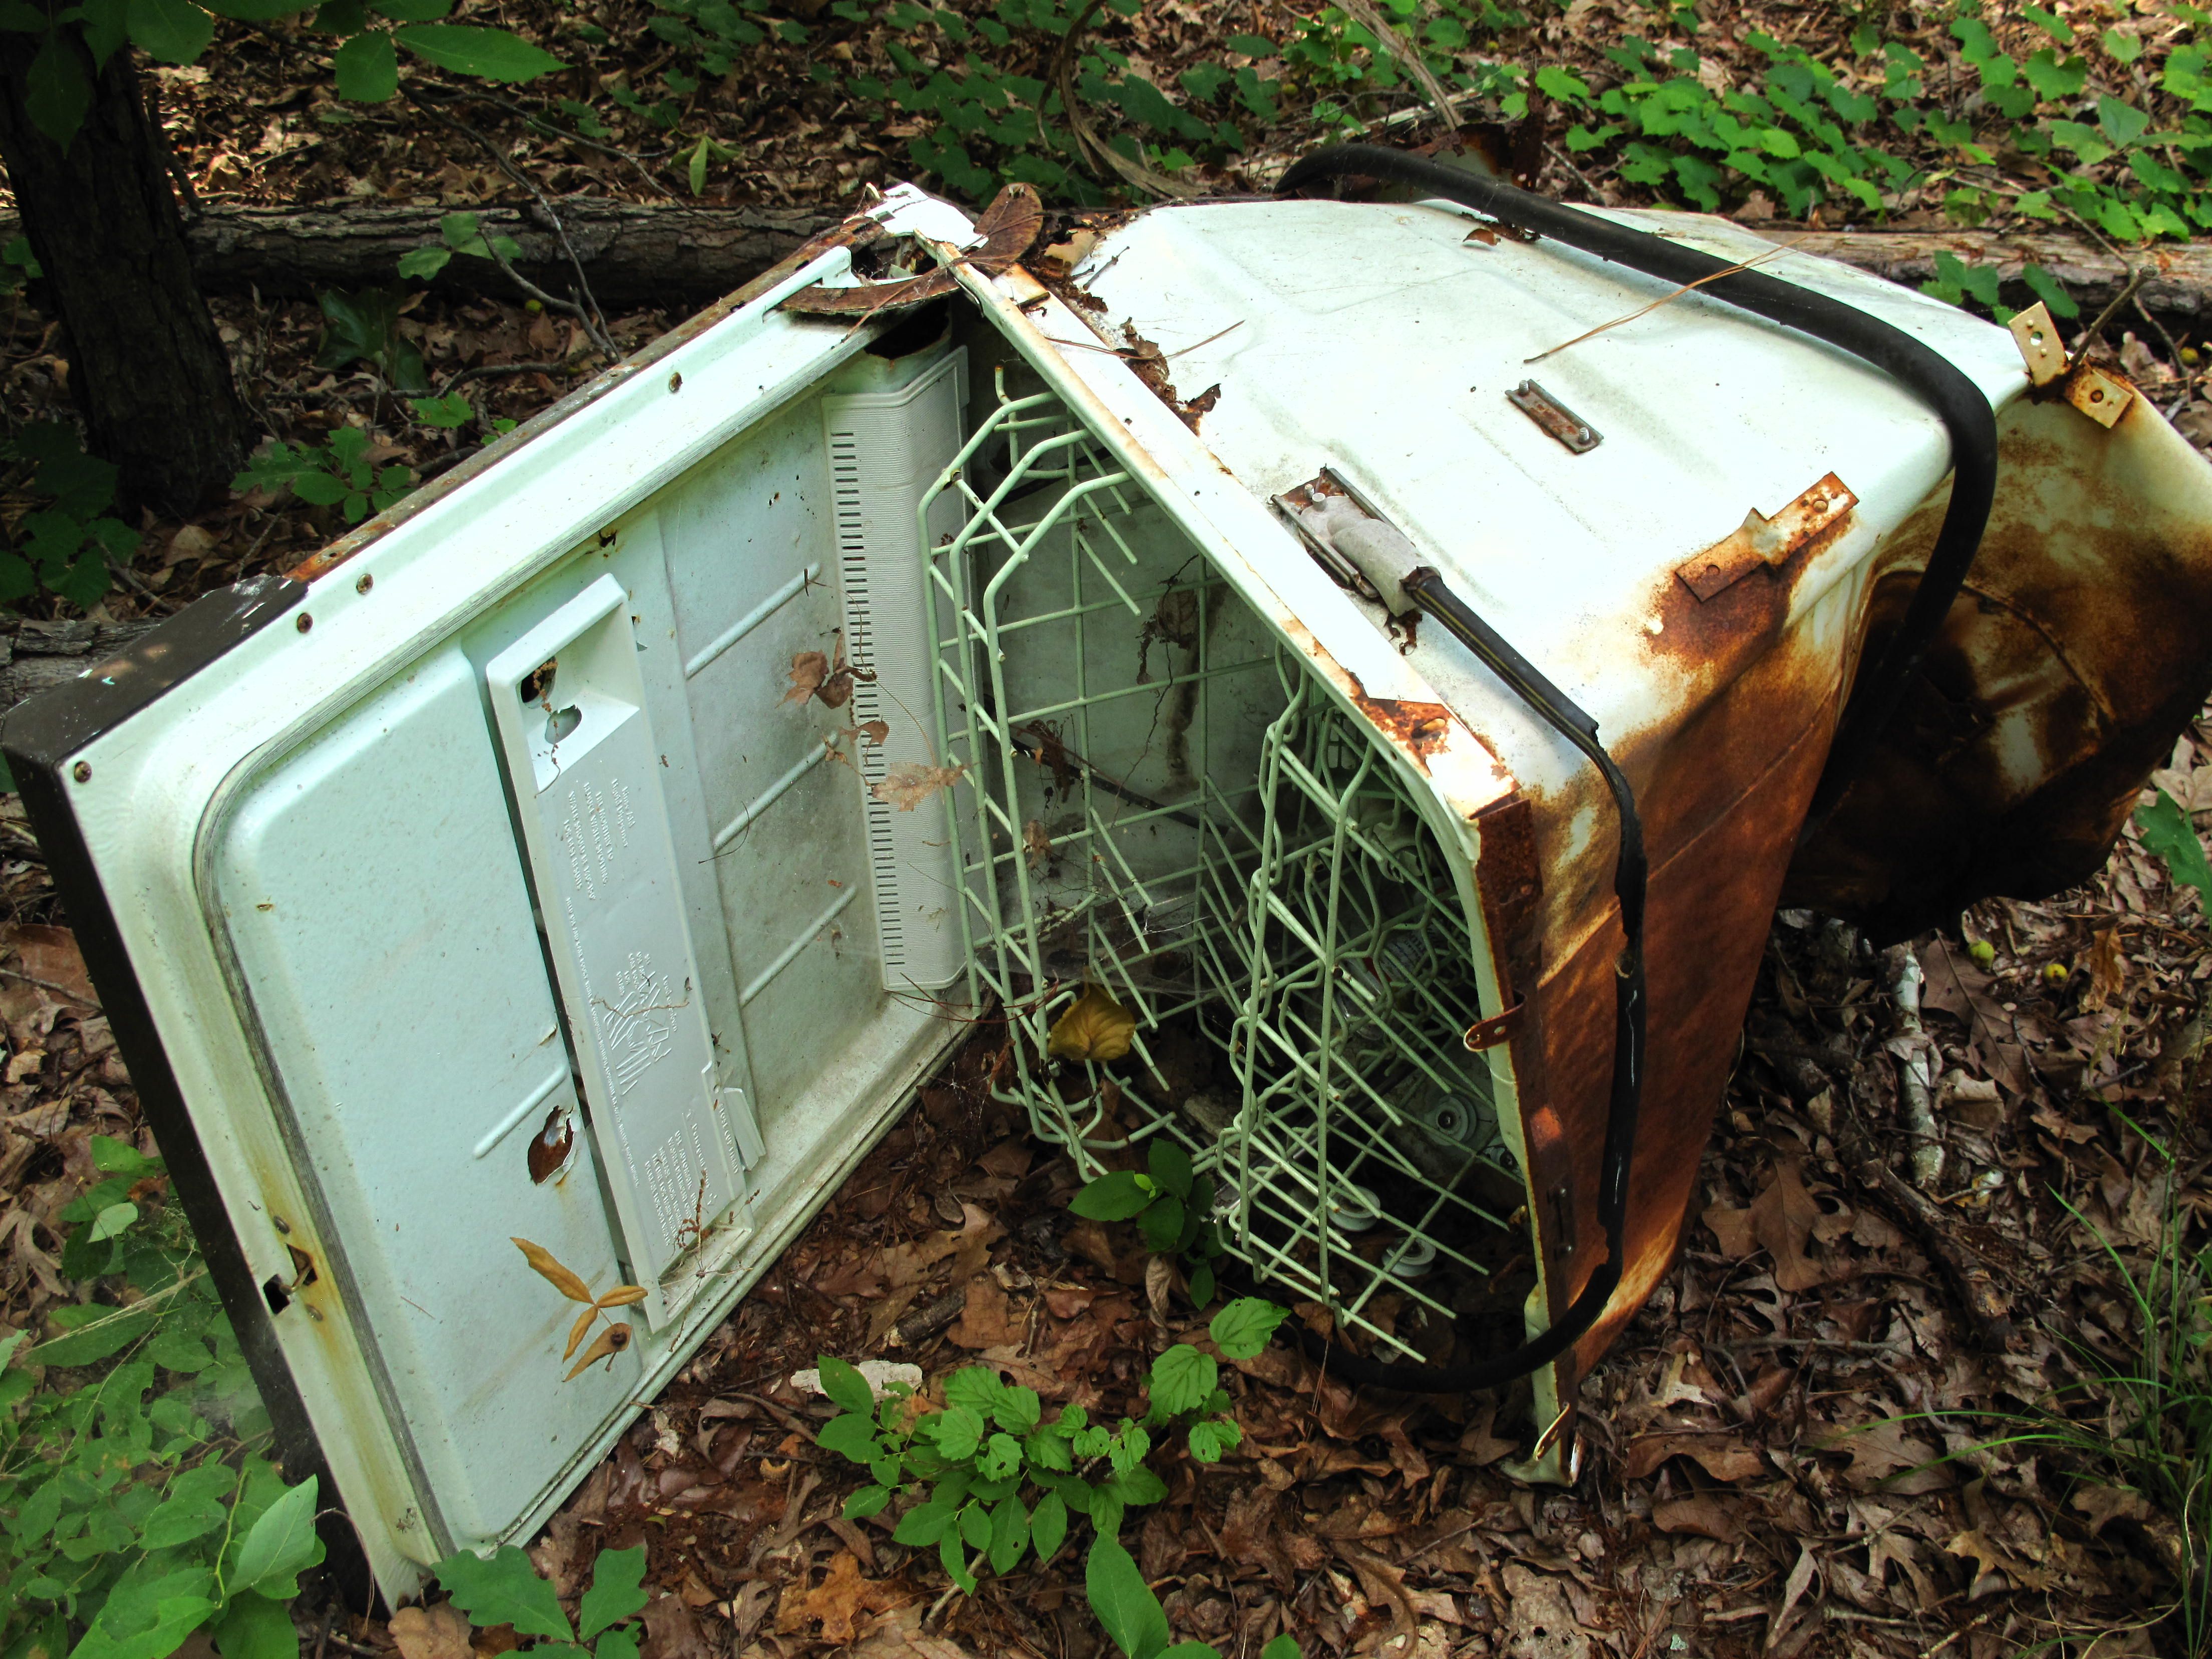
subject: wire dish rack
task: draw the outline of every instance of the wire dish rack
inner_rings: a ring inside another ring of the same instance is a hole
[[[1441,1348],[1513,1237],[1502,1216],[1521,1200],[1517,1164],[1500,1133],[1487,1058],[1467,1052],[1461,1035],[1480,1013],[1468,912],[1438,844],[1382,750],[1054,395],[1008,396],[1001,379],[995,408],[921,501],[921,523],[948,492],[958,501],[960,528],[927,550],[935,730],[946,765],[960,772],[951,819],[971,1005],[1002,1010],[1012,1041],[994,1087],[1091,1179],[1134,1142],[1169,1134],[1188,1149],[1224,1241],[1277,1296],[1316,1302],[1377,1352],[1420,1360]],[[1054,1050],[1054,1028],[1083,1000],[1115,1019],[1113,1041]]]

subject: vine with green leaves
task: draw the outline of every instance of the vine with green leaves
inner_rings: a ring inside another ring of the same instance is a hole
[[[164,1659],[197,1630],[210,1629],[227,1659],[297,1659],[298,1639],[287,1609],[301,1573],[324,1559],[314,1526],[319,1498],[313,1477],[289,1487],[266,1454],[271,1431],[240,1351],[175,1206],[166,1202],[163,1164],[121,1140],[94,1136],[90,1152],[102,1178],[58,1213],[70,1230],[60,1255],[62,1271],[101,1294],[52,1312],[62,1334],[34,1345],[22,1331],[0,1338],[0,1531],[7,1538],[9,1567],[0,1584],[0,1653],[7,1659]]]

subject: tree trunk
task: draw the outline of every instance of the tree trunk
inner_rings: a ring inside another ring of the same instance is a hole
[[[58,32],[66,49],[79,55],[94,91],[86,119],[65,151],[34,127],[27,111],[28,70],[41,36],[0,30],[0,149],[33,252],[44,273],[40,303],[63,325],[71,392],[86,420],[91,452],[119,465],[125,501],[182,513],[222,495],[247,450],[252,429],[214,323],[197,286],[158,132],[152,127],[127,48],[116,52],[96,76],[78,30],[65,27]]]

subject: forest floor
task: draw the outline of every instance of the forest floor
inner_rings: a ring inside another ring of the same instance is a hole
[[[1168,1500],[1133,1516],[1127,1535],[1179,1634],[1243,1655],[1285,1629],[1315,1652],[1552,1659],[1869,1654],[1987,1659],[2051,1642],[2101,1656],[2172,1650],[2177,1529],[2113,1466],[2032,1443],[1976,1449],[2144,1336],[2123,1274],[2201,1235],[2212,1194],[2197,1065],[2212,944],[2199,904],[2130,832],[2096,881],[2043,903],[1990,902],[1911,947],[1925,982],[1925,1037],[1901,1024],[1893,993],[1900,966],[1822,919],[1786,912],[1776,927],[1680,1261],[1583,1391],[1576,1483],[1533,1488],[1503,1472],[1528,1439],[1526,1389],[1447,1401],[1346,1389],[1279,1342],[1229,1378],[1244,1444],[1210,1468],[1163,1452]],[[1103,1416],[1132,1401],[1150,1358],[1196,1322],[1179,1300],[1153,1301],[1133,1231],[1072,1219],[1073,1170],[979,1091],[980,1042],[931,1086],[545,1532],[532,1557],[572,1596],[599,1550],[647,1541],[658,1587],[645,1659],[1006,1652],[1081,1659],[1102,1650],[1073,1549],[949,1600],[936,1562],[838,1514],[860,1473],[811,1443],[826,1409],[788,1382],[821,1352],[917,1362],[929,1377],[976,1360]],[[157,75],[178,163],[203,198],[241,201],[395,200],[476,208],[518,197],[474,132],[546,191],[653,199],[687,192],[687,144],[714,140],[706,199],[837,205],[913,170],[899,125],[863,125],[842,93],[793,72],[778,84],[709,83],[672,131],[617,112],[602,143],[545,137],[511,101],[471,94],[460,127],[404,103],[366,113],[334,108],[309,39],[229,31],[206,66]],[[81,1292],[58,1272],[59,1212],[93,1179],[92,1134],[150,1142],[34,845],[11,796],[0,802],[0,1328],[28,1329]],[[216,302],[252,406],[288,442],[360,426],[376,460],[429,477],[474,447],[469,431],[423,426],[370,366],[316,367],[325,319],[308,303]],[[1919,1042],[1940,1083],[1938,1203],[2012,1310],[2008,1346],[1976,1332],[1948,1267],[1838,1163],[1837,1122],[1853,1113],[1895,1132],[1898,1064]],[[479,417],[526,418],[602,363],[576,326],[520,305],[428,295],[406,299],[403,323],[438,383],[467,369]],[[286,568],[344,529],[337,512],[254,490],[187,521],[146,516],[144,551],[95,615],[161,615],[239,575]],[[643,82],[670,55],[628,15],[598,44],[569,13],[488,7],[576,60],[574,96]],[[1135,60],[1174,76],[1230,31],[1288,27],[1266,3],[1218,9],[1174,0],[1115,27]],[[65,417],[65,364],[48,323],[21,299],[0,336],[0,406],[9,424]],[[1725,76],[1753,21],[1790,39],[1846,28],[1840,14],[1707,6],[1698,50]],[[1646,10],[1578,3],[1534,29],[1558,61],[1593,70]],[[1540,186],[1574,200],[1649,197],[1550,142],[1530,160]],[[2212,724],[2181,739],[2160,781],[2191,812],[2212,811]],[[1200,175],[1217,188],[1260,184],[1312,130],[1284,125]],[[400,1651],[385,1622],[332,1607],[302,1611],[318,1650]],[[2107,343],[2162,403],[2186,404],[2184,365],[2116,328]],[[817,4],[815,50],[867,66],[884,43]],[[892,1346],[894,1326],[960,1293],[957,1315],[915,1343]],[[627,350],[680,319],[645,312],[611,320]],[[1894,216],[1932,223],[1939,189]]]

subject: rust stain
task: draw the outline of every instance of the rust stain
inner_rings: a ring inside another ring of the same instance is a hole
[[[574,1146],[574,1131],[569,1116],[563,1108],[556,1107],[550,1111],[539,1133],[530,1139],[527,1153],[527,1166],[532,1183],[541,1185],[558,1172],[566,1163]]]
[[[1992,894],[2040,898],[2084,879],[2102,865],[2142,784],[2212,690],[2212,469],[2138,397],[2124,419],[2107,430],[2057,400],[2015,404],[2000,425],[2001,488],[1969,587],[1954,605],[1899,714],[1830,819],[1798,849],[1785,897],[1845,916],[1881,940],[1907,937]],[[1864,657],[1872,655],[1901,616],[1945,503],[1939,491],[1893,537],[1867,600]]]
[[[1358,674],[1344,670],[1354,704],[1388,741],[1407,754],[1425,771],[1427,757],[1449,744],[1456,716],[1443,703],[1370,697]]]
[[[1759,568],[1774,568],[1833,540],[1846,522],[1857,498],[1835,473],[1830,471],[1770,519],[1753,507],[1736,531],[1676,567],[1675,574],[1700,601],[1708,600]]]

